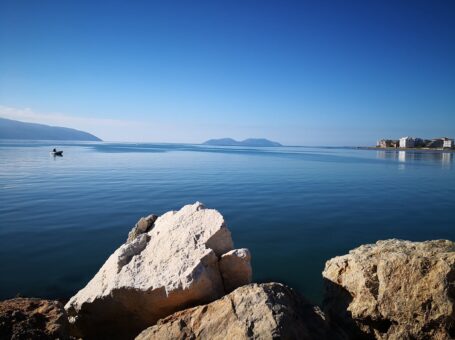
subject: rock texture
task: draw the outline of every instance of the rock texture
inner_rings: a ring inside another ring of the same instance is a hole
[[[148,232],[153,228],[154,224],[154,223],[158,217],[157,215],[152,214],[146,217],[143,217],[140,219],[129,233],[128,235],[127,242],[131,242],[135,239],[140,235]]]
[[[0,339],[68,339],[68,322],[63,305],[56,301],[45,300],[30,298],[14,298],[16,299],[7,300],[0,302]]]
[[[185,308],[217,299],[225,294],[224,284],[219,268],[219,258],[234,248],[230,233],[221,214],[215,210],[206,208],[200,203],[184,206],[180,211],[171,211],[157,218],[151,230],[136,237],[116,250],[109,258],[92,280],[69,301],[65,307],[70,317],[70,321],[74,327],[74,334],[86,338],[131,338],[147,327],[155,324],[157,320]]]
[[[313,339],[317,340],[341,338],[340,334],[331,331],[327,326],[322,312],[316,307],[309,303],[288,287],[279,283],[268,283],[266,284],[253,284],[242,286],[223,298],[204,306],[200,306],[178,312],[158,322],[158,324],[143,331],[137,336],[136,340],[204,339],[234,339],[238,340],[247,339]]]
[[[369,245],[364,245],[350,251],[348,255],[333,258],[327,262],[323,274],[326,281],[326,294],[324,304],[324,309],[329,318],[349,330],[352,338],[403,339],[455,339],[455,311],[454,307],[455,291],[455,243],[447,240],[420,242],[413,242],[397,240],[388,240]]]
[[[219,264],[221,274],[223,279],[225,291],[230,292],[239,287],[246,284],[250,283],[252,280],[252,269],[250,261],[251,257],[249,250],[245,248],[241,249],[236,249],[228,252],[222,255]]]

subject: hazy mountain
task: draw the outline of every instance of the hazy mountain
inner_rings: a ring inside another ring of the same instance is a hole
[[[261,147],[276,147],[283,146],[279,143],[262,138],[256,138],[258,139],[252,138],[246,139],[242,141],[237,141],[231,138],[223,138],[221,139],[211,139],[203,143],[204,145],[221,146],[238,146]]]
[[[86,132],[64,127],[57,127],[40,124],[22,122],[8,119],[0,118],[0,139],[15,139],[38,140],[66,140],[89,141],[102,141],[98,137]]]

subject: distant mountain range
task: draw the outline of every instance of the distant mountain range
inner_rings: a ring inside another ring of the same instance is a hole
[[[0,139],[44,140],[63,140],[86,141],[101,141],[101,139],[89,133],[70,128],[49,126],[47,125],[33,123],[29,123],[13,120],[2,118],[0,118]]]
[[[261,147],[276,147],[283,146],[279,143],[262,138],[256,138],[258,139],[252,138],[246,139],[242,141],[237,141],[231,138],[223,138],[221,139],[211,139],[203,143],[204,145],[221,146],[238,146]]]

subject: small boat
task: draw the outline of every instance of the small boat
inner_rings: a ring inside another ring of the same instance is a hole
[[[51,151],[51,154],[54,156],[63,156],[63,151]]]

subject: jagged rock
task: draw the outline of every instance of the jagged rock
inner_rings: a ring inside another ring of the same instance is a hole
[[[68,332],[68,322],[65,311],[62,304],[57,301],[44,300],[32,298],[14,298],[16,299],[5,300],[0,302],[0,339],[69,339]]]
[[[222,255],[219,264],[221,274],[223,279],[225,291],[230,292],[237,288],[241,286],[249,283],[252,281],[252,277],[251,256],[249,250],[245,248],[240,249],[236,249],[228,252]]]
[[[123,245],[113,253],[92,280],[69,301],[65,307],[75,330],[75,335],[87,338],[131,338],[147,327],[155,324],[157,320],[185,308],[215,300],[225,294],[224,286],[219,267],[219,257],[234,248],[230,233],[221,214],[215,210],[205,208],[200,202],[183,207],[180,211],[171,211],[161,216],[155,221],[153,229],[140,235],[130,242]]]
[[[252,284],[241,287],[220,299],[207,305],[195,307],[178,312],[159,321],[157,325],[150,327],[139,334],[135,340],[208,339],[234,339],[238,340],[247,339],[312,339],[316,340],[333,339],[341,339],[341,335],[329,329],[325,321],[323,313],[316,307],[305,300],[289,287],[279,283],[268,283],[264,284]]]
[[[455,339],[455,311],[454,307],[455,291],[455,243],[447,240],[420,242],[411,242],[392,239],[362,246],[350,251],[348,255],[333,258],[327,262],[323,274],[326,284],[326,292],[323,309],[332,321],[348,329],[352,338],[401,339]]]
[[[130,242],[132,241],[141,234],[149,232],[153,227],[155,222],[158,217],[157,215],[152,214],[146,217],[142,217],[136,224],[130,232],[129,231],[128,237],[126,242]]]

